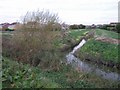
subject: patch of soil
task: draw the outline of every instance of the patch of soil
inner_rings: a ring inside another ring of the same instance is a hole
[[[106,37],[96,37],[96,39],[95,40],[103,42],[107,42],[113,44],[120,44],[120,40],[119,39],[115,39]]]

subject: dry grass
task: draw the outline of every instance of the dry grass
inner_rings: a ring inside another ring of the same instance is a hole
[[[97,37],[95,40],[103,42],[107,42],[113,44],[120,44],[120,40],[111,38],[105,37]]]

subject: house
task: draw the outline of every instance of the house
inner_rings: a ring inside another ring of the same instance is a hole
[[[7,30],[15,30],[16,29],[16,25],[19,23],[15,22],[13,23],[9,24],[11,23],[4,23],[0,24],[0,29],[4,31]]]
[[[16,25],[19,23],[15,22],[10,24],[9,23],[8,29],[15,30],[16,29]]]

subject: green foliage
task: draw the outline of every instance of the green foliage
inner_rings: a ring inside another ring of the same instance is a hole
[[[3,66],[2,79],[2,84],[3,88],[95,88],[100,87],[98,88],[105,87],[110,87],[108,88],[115,86],[113,87],[117,87],[118,83],[117,82],[113,82],[101,79],[102,78],[95,76],[92,72],[92,74],[87,73],[79,72],[71,68],[69,65],[67,66],[63,64],[63,68],[58,71],[50,70],[44,70],[39,67],[35,67],[31,66],[28,64],[19,63],[15,61],[13,61],[9,59],[4,57],[3,59],[3,63],[2,68]]]
[[[86,26],[81,24],[79,25],[73,24],[75,25],[70,25],[70,29],[85,29]]]
[[[94,87],[93,85],[84,81],[78,80],[80,79],[75,80],[75,83],[73,77],[74,79],[76,75],[76,73],[79,77],[79,73],[78,75],[77,72],[74,71],[74,74],[73,71],[71,71],[69,67],[65,66],[65,68],[61,69],[61,73],[60,71],[54,72],[56,71],[46,71],[42,70],[38,67],[31,67],[31,66],[26,64],[18,63],[15,61],[10,60],[6,58],[3,58],[3,74],[2,76],[3,88],[60,88],[64,87],[65,88],[70,87],[68,88],[74,87],[78,87],[85,88],[85,87],[87,88]],[[70,79],[71,81],[67,80]],[[69,75],[70,73],[70,77]],[[67,73],[69,74],[66,74]]]
[[[10,29],[9,28],[5,29],[5,31],[14,31],[14,29]]]
[[[104,25],[99,29],[102,29],[107,30],[107,27],[110,25]]]
[[[106,43],[104,42],[97,41],[93,39],[94,40],[90,40],[80,49],[80,53],[87,53],[91,56],[94,57],[95,60],[99,59],[107,61],[112,61],[116,63],[120,63],[120,61],[117,60],[119,60],[118,57],[118,45]]]
[[[15,87],[13,88],[17,87],[15,88],[52,88],[50,87],[55,88],[60,87],[57,83],[53,82],[49,79],[43,76],[45,75],[42,75],[42,71],[38,68],[32,67],[31,66],[26,64],[26,65],[21,64],[23,63],[18,63],[14,61],[9,60],[5,58],[3,60],[3,77],[2,75],[3,88],[7,87],[11,88]]]
[[[90,39],[80,50],[80,51],[75,54],[80,57],[80,58],[84,60],[85,58],[89,58],[95,60],[100,60],[108,62],[111,61],[115,63],[119,63],[120,61],[118,61],[118,50],[119,52],[118,48],[119,49],[118,47],[119,45],[112,44],[103,42],[97,41],[93,39],[92,40]],[[95,32],[95,38],[97,35],[97,37],[101,36],[99,37],[106,37],[110,38],[119,39],[120,35],[120,34],[115,32],[103,30],[101,29],[96,29]],[[90,30],[86,31],[88,30],[77,30],[75,31],[71,31],[70,33],[71,37],[75,38],[76,39],[81,36],[86,34],[86,33],[90,32]]]

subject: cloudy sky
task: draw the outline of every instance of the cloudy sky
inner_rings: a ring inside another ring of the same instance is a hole
[[[12,23],[10,22],[20,21],[21,16],[25,15],[27,11],[35,11],[39,9],[40,10],[48,10],[53,13],[58,13],[60,20],[68,24],[100,24],[113,22],[117,22],[118,20],[118,1],[120,0],[0,0],[0,23],[7,22]]]

